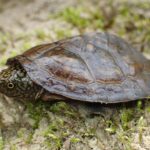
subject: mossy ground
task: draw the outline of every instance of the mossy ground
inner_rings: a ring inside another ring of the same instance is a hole
[[[47,150],[45,149],[58,150],[81,150],[79,149],[88,150],[92,149],[99,150],[131,150],[148,149],[150,146],[149,138],[150,140],[150,104],[149,100],[141,100],[125,104],[109,105],[105,106],[101,105],[92,107],[99,107],[99,109],[103,110],[100,115],[89,114],[87,108],[75,106],[65,102],[49,103],[42,102],[32,103],[28,103],[18,123],[1,129],[0,140],[0,149],[9,149],[13,150],[24,149]],[[100,2],[97,0],[89,2],[82,0],[67,2],[69,1],[62,0],[65,2],[58,5],[57,2],[50,4],[49,1],[45,0],[42,3],[38,0],[35,2],[31,2],[27,1],[21,2],[16,1],[4,3],[1,7],[0,22],[0,65],[3,67],[7,59],[21,53],[27,49],[33,46],[41,43],[50,42],[74,35],[80,34],[85,32],[98,31],[108,31],[119,35],[130,42],[139,50],[144,51],[146,55],[150,50],[150,5],[149,1],[138,1],[116,0],[102,1]],[[23,13],[18,14],[22,9]],[[17,15],[17,21],[15,18]]]

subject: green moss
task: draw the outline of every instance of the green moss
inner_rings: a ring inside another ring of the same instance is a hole
[[[17,33],[15,36],[15,40],[17,41],[21,41],[21,40],[25,41],[29,39],[29,37],[31,37],[33,35],[28,32],[25,33]]]
[[[20,128],[22,129],[18,130],[17,135],[18,138],[23,140],[26,144],[31,144],[32,142],[33,137],[34,133],[34,130],[31,129],[30,134],[29,132],[27,136],[26,130],[27,131],[25,128]]]
[[[7,56],[3,56],[0,61],[0,66],[4,66],[8,58]]]
[[[72,108],[74,107],[72,107],[68,104],[64,102],[58,102],[54,104],[50,107],[50,109],[51,111],[57,114],[70,116],[71,117],[75,117],[77,115],[77,111],[74,111],[76,110]]]
[[[39,123],[42,117],[47,117],[46,109],[45,104],[40,101],[36,103],[29,103],[27,104],[27,108],[29,113],[29,117],[35,121],[34,126],[33,124],[33,129],[39,128],[38,127]]]
[[[128,109],[124,108],[121,112],[120,117],[122,126],[124,130],[127,130],[129,128],[129,124],[133,117],[133,110],[132,109]]]
[[[70,141],[72,143],[76,143],[80,142],[80,139],[75,137],[72,137]]]
[[[49,134],[50,133],[58,131],[60,129],[62,129],[60,128],[64,125],[64,121],[62,119],[58,119],[58,117],[55,121],[50,124],[44,133],[45,136]]]
[[[143,117],[144,116],[141,116],[138,121],[137,123],[139,136],[139,142],[142,143],[143,132],[146,125],[145,126],[145,121]]]
[[[79,7],[69,7],[65,9],[56,16],[57,18],[61,18],[70,24],[74,27],[77,27],[81,33],[83,31],[87,28],[88,28],[99,29],[97,28],[103,29],[105,22],[104,23],[104,18],[100,10],[98,9],[100,8],[95,7],[95,9],[85,8],[87,7],[83,7],[77,6]]]
[[[17,55],[18,53],[18,51],[16,50],[12,50],[10,54],[10,57],[13,57]]]
[[[7,50],[7,46],[4,44],[0,44],[0,52],[3,53]]]
[[[150,113],[150,106],[145,109]]]
[[[4,52],[7,51],[8,47],[11,43],[12,42],[12,38],[10,34],[8,32],[4,33],[2,33],[4,32],[0,33],[0,53],[2,54],[6,53]],[[0,60],[0,64],[1,66],[4,65],[8,57],[9,56],[5,56],[5,54]]]
[[[10,150],[17,150],[17,149],[16,145],[12,144],[10,147]]]
[[[79,123],[80,124],[81,123],[79,119],[79,115],[77,115],[76,111],[68,104],[64,102],[58,102],[50,106],[50,110],[53,114],[48,126],[43,133],[43,135],[45,138],[46,139],[45,142],[48,147],[52,149],[58,149],[62,147],[63,141],[64,141],[70,137],[70,136],[76,134],[74,135],[79,134],[78,130],[77,128],[77,132],[76,130],[76,126],[78,129],[77,123],[78,124]],[[75,138],[76,139],[72,139],[72,142],[77,142],[79,141]],[[75,118],[76,116],[76,120]]]
[[[95,131],[94,130],[97,130],[95,129],[93,130],[93,128],[90,128],[88,129],[88,128],[85,128],[84,131],[79,133],[79,135],[85,138],[85,137],[91,138],[95,136]],[[81,123],[81,122],[80,122]],[[83,124],[82,125],[83,125]],[[93,131],[94,131],[94,132]]]
[[[64,29],[66,30],[62,29],[57,29],[55,28],[54,30],[57,37],[57,39],[61,39],[64,38],[72,36],[71,35],[71,30],[69,29]]]
[[[135,3],[134,7],[137,8],[144,9],[145,10],[149,10],[150,9],[150,5],[149,1],[143,1],[145,2],[140,1],[137,3]]]
[[[88,26],[89,24],[89,22],[86,17],[85,17],[81,15],[84,11],[83,8],[79,7],[75,8],[73,7],[69,7],[67,8],[63,11],[60,13],[60,17],[61,15],[64,19],[65,20],[70,23],[74,26],[78,27],[79,28],[84,28]]]
[[[46,139],[46,140],[45,142],[48,147],[53,147],[53,145],[56,149],[61,147],[62,146],[62,142],[65,137],[69,135],[64,133],[66,132],[61,129],[64,127],[64,123],[63,120],[59,119],[57,119],[51,123],[50,124],[46,130],[45,130],[43,134]]]
[[[24,135],[24,129],[21,128],[21,129],[17,131],[17,134],[18,138],[22,138]]]
[[[45,40],[47,37],[47,35],[43,29],[36,29],[35,31],[37,38],[41,40]]]
[[[137,108],[140,110],[142,107],[142,101],[140,100],[138,100],[137,104]]]
[[[47,136],[48,141],[47,139],[46,143],[49,147],[53,147],[52,146],[56,148],[54,149],[58,149],[61,148],[62,144],[62,140],[57,136],[53,134],[50,134],[50,132]],[[56,146],[53,146],[54,145]]]
[[[23,51],[27,50],[32,47],[32,46],[31,42],[27,41],[29,42],[24,42],[21,47],[21,51]]]
[[[128,135],[128,133],[123,131],[124,130],[119,130],[117,133],[117,138],[120,144],[121,143],[123,145],[123,149],[128,150],[132,150],[133,149],[131,145],[132,140],[131,135]]]
[[[133,38],[137,38],[139,37],[136,37],[137,35],[138,32],[139,34],[144,31],[143,28],[144,27],[146,32],[147,29],[147,31],[150,29],[146,27],[149,27],[149,18],[146,18],[144,14],[144,10],[142,13],[142,9],[145,7],[146,9],[150,8],[149,2],[148,5],[146,2],[143,6],[143,3],[136,3],[132,5],[130,6],[132,7],[126,7],[129,6],[125,3],[124,5],[120,5],[120,7],[118,7],[118,16],[116,17],[119,21],[120,20],[120,24],[122,24],[122,28],[121,25],[118,29],[123,31],[124,28],[125,31],[124,35],[127,34],[126,32],[129,32],[128,35],[129,36],[136,36],[131,39],[137,40]],[[136,9],[141,10],[141,13],[137,12],[139,11],[136,11]],[[133,33],[134,31],[134,34],[132,33],[132,35],[131,34],[132,31]],[[141,39],[142,41],[142,37],[141,35]],[[118,19],[119,17],[120,19]],[[146,13],[146,10],[145,11]]]
[[[3,150],[4,148],[4,142],[2,136],[0,136],[0,150]]]
[[[131,13],[129,7],[125,7],[122,5],[123,6],[119,8],[119,11],[120,15],[124,16],[126,18],[130,17],[131,14],[129,13]]]
[[[64,111],[68,109],[68,105],[64,102],[58,102],[54,104],[50,107],[50,110],[53,112],[59,112]]]
[[[26,144],[31,144],[32,142],[34,131],[31,131],[31,132],[27,137],[25,140]]]
[[[4,32],[6,33],[0,33],[0,43],[2,44],[6,44],[7,45],[10,41],[12,38],[9,32]]]
[[[106,131],[111,134],[117,133],[116,132],[117,127],[116,126],[113,122],[114,121],[108,120],[106,122],[107,129],[106,127],[105,130]]]
[[[27,104],[27,108],[29,115],[29,116],[34,122],[31,129],[30,133],[25,140],[27,144],[30,144],[32,142],[33,134],[34,136],[34,131],[39,127],[39,123],[42,118],[44,117],[48,117],[46,111],[46,109],[45,104],[40,101],[36,103],[29,103]]]

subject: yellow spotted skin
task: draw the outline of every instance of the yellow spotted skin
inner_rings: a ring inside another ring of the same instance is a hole
[[[0,92],[10,97],[12,97],[16,99],[23,100],[33,100],[37,99],[39,97],[38,93],[40,92],[41,88],[41,87],[36,84],[35,85],[27,74],[25,70],[19,65],[14,65],[16,66],[11,66],[6,69],[3,70],[0,74]],[[38,94],[38,97],[37,96]]]

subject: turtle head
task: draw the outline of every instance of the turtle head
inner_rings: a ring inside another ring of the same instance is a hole
[[[30,78],[27,74],[25,70],[19,66],[9,66],[8,68],[1,71],[0,74],[0,93],[4,94],[9,97],[11,97],[15,99],[24,100],[25,98],[25,100],[29,99],[29,100],[34,98],[34,100],[37,93],[37,89]]]

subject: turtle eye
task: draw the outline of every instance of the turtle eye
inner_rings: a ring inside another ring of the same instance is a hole
[[[14,84],[10,82],[10,83],[7,84],[8,88],[10,89],[14,88]]]

